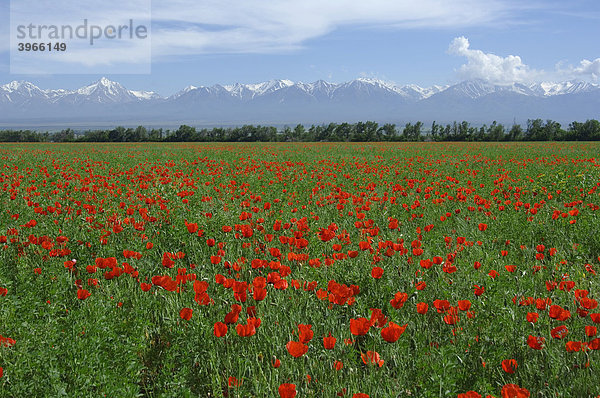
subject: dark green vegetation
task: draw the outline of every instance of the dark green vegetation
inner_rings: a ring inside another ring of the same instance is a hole
[[[135,128],[118,127],[113,129],[78,132],[68,129],[55,133],[42,133],[30,130],[8,130],[0,131],[0,142],[183,142],[374,142],[388,141],[403,142],[433,141],[476,142],[539,141],[600,141],[600,122],[594,119],[583,122],[572,122],[565,131],[558,122],[548,120],[534,119],[528,121],[525,128],[518,124],[514,124],[509,128],[494,121],[490,126],[473,127],[466,121],[444,125],[434,122],[427,131],[421,122],[407,123],[402,129],[393,124],[380,125],[371,121],[366,122],[319,125],[313,125],[307,129],[302,125],[298,125],[294,128],[287,127],[280,129],[270,126],[260,126],[246,125],[241,127],[201,129],[185,125],[180,126],[177,130],[149,129],[142,126]]]

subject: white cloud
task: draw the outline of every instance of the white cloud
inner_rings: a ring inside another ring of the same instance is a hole
[[[534,70],[527,65],[523,63],[520,57],[515,55],[509,55],[505,57],[499,56],[492,53],[486,53],[480,50],[471,49],[470,44],[468,39],[464,37],[457,37],[451,43],[447,52],[453,55],[463,56],[467,59],[467,63],[462,65],[458,71],[461,78],[466,79],[481,79],[500,84],[509,84],[515,82],[527,83],[536,80],[542,76],[543,72]]]
[[[351,0],[281,0],[277,1],[263,0],[205,0],[200,2],[193,0],[175,0],[167,2],[155,2],[153,8],[154,29],[153,34],[154,45],[153,50],[155,55],[168,55],[180,53],[246,52],[275,52],[298,49],[308,40],[321,36],[345,25],[358,25],[373,28],[384,28],[393,29],[419,27],[431,28],[444,27],[464,27],[478,25],[486,25],[509,18],[510,14],[522,7],[511,0],[461,0],[450,2],[443,0],[422,0],[418,2],[406,0],[372,0],[368,2]]]
[[[214,53],[266,53],[295,51],[305,45],[309,40],[317,38],[344,26],[358,26],[369,29],[394,29],[484,26],[512,20],[524,7],[515,0],[422,0],[415,2],[411,0],[374,0],[368,1],[342,0],[171,0],[167,1],[154,1],[152,5],[152,51],[155,58]],[[18,9],[39,20],[75,24],[81,22],[80,15],[89,15],[97,24],[106,24],[123,17],[134,18],[144,17],[148,0],[133,0],[125,2],[114,0],[54,0],[49,7],[40,6],[39,0],[18,0]],[[89,49],[90,57],[82,56],[81,63],[88,65],[92,62],[121,62],[126,54],[117,50],[108,60],[93,54],[94,49]],[[128,55],[144,52],[141,47]],[[74,59],[65,56],[65,61]]]
[[[600,58],[595,58],[597,59],[591,61],[586,59],[584,59],[576,66],[569,65],[568,67],[564,68],[557,66],[557,70],[558,70],[560,74],[564,75],[568,78],[573,78],[588,79],[594,81],[600,80]]]
[[[600,57],[592,61],[585,59],[575,66],[558,63],[553,70],[537,70],[530,67],[522,61],[521,57],[517,55],[500,56],[471,48],[468,39],[462,36],[454,39],[448,47],[448,54],[465,57],[467,62],[459,67],[457,71],[460,78],[465,80],[474,79],[481,79],[497,84],[530,83],[544,81],[560,81],[573,80],[596,81],[600,80]]]

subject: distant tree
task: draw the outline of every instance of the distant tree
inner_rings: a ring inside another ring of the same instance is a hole
[[[108,134],[108,138],[110,142],[121,142],[125,141],[126,137],[126,130],[123,126],[119,126],[109,132]]]
[[[146,128],[143,126],[139,126],[134,130],[133,130],[128,134],[127,141],[138,142],[147,141],[148,137],[148,133]]]
[[[339,137],[336,133],[336,129],[337,125],[334,123],[329,123],[328,125],[323,127],[322,138],[323,141],[343,141],[342,137]]]
[[[338,125],[337,125],[335,129],[335,133],[337,137],[338,137],[343,141],[348,141],[351,139],[353,132],[353,126],[348,123],[342,123]]]
[[[294,128],[292,138],[293,136],[293,141],[302,141],[306,133],[306,131],[303,125],[299,124]]]
[[[390,141],[395,140],[396,138],[397,133],[395,124],[387,123],[385,124],[379,128],[379,135],[383,140]]]
[[[154,128],[152,128],[148,134],[148,140],[151,141],[158,141],[162,140],[163,131],[162,128],[158,129]]]
[[[84,133],[77,133],[71,129],[65,129],[51,135],[47,132],[41,133],[31,130],[0,130],[0,142],[35,142],[51,140],[57,142],[106,142],[181,141],[232,141],[255,142],[259,141],[272,142],[280,140],[289,141],[419,141],[424,139],[421,122],[407,123],[400,133],[395,124],[387,123],[382,126],[373,121],[353,123],[330,123],[326,125],[312,126],[307,130],[299,123],[293,130],[286,125],[280,132],[274,126],[248,125],[232,128],[215,127],[210,129],[204,128],[200,130],[183,124],[176,131],[157,129],[147,130],[143,125],[136,128],[127,128],[120,126],[110,130],[89,130]],[[504,126],[494,121],[489,127],[485,124],[479,127],[471,126],[467,121],[455,122],[442,126],[433,121],[431,128],[431,132],[426,138],[435,141],[509,141],[528,140],[532,141],[555,140],[600,140],[600,121],[592,119],[582,123],[575,121],[571,123],[566,131],[561,128],[561,124],[553,120],[529,119],[525,130],[515,122],[507,133]]]
[[[479,142],[488,140],[488,137],[486,133],[488,129],[486,123],[478,128],[474,128],[474,131],[471,135],[471,140]]]
[[[286,125],[282,131],[281,133],[281,137],[282,141],[287,142],[295,141],[293,139],[293,131],[290,127]]]
[[[600,121],[592,119],[587,121],[583,123],[577,122],[573,122],[569,125],[567,138],[572,140],[585,141],[591,141],[600,140]]]
[[[378,136],[378,127],[379,129],[378,123],[377,123],[373,121],[368,121],[364,123],[364,127],[365,141],[369,142],[370,141],[378,141],[380,140]]]
[[[528,119],[527,123],[527,127],[525,133],[525,140],[530,141],[534,141],[543,140],[544,138],[543,121],[540,119]]]
[[[547,120],[545,125],[544,126],[545,140],[550,141],[554,140],[564,135],[565,131],[561,128],[561,124],[555,121],[549,120]]]
[[[432,122],[431,131],[431,137],[432,141],[438,141],[439,139],[439,134],[441,126],[436,123],[436,121],[434,121]]]
[[[442,141],[447,141],[451,139],[452,131],[452,127],[450,124],[446,124],[446,126],[442,129],[440,131],[440,136],[439,140]]]
[[[508,134],[507,135],[507,140],[510,141],[517,141],[522,140],[524,136],[524,132],[520,124],[518,124],[514,123],[511,128]]]
[[[414,140],[413,139],[414,131],[414,127],[411,122],[407,122],[409,123],[406,123],[402,131],[402,141],[406,141],[406,142]]]
[[[499,124],[495,121],[493,121],[493,122],[490,126],[487,131],[487,137],[489,141],[500,141],[504,140],[505,130],[503,125]]]
[[[73,142],[75,139],[75,135],[73,130],[69,128],[60,131],[52,135],[52,141],[57,142]]]
[[[175,132],[172,136],[171,140],[179,142],[192,141],[194,140],[196,134],[196,130],[195,127],[193,127],[186,125],[181,125]]]
[[[302,142],[303,141],[308,142],[315,141],[317,127],[315,125],[311,125],[308,130],[303,136]]]

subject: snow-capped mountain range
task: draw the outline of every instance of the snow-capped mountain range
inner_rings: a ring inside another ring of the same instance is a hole
[[[547,118],[566,122],[590,118],[600,118],[600,84],[572,81],[553,83],[546,82],[530,84],[517,83],[502,85],[480,80],[471,80],[452,85],[425,87],[410,84],[401,86],[380,80],[361,78],[338,84],[321,80],[311,83],[293,82],[289,80],[275,80],[254,84],[242,84],[203,86],[190,86],[166,98],[151,91],[134,91],[104,77],[90,85],[74,90],[56,89],[46,91],[27,81],[13,81],[0,87],[0,125],[21,125],[45,121],[57,123],[72,122],[116,123],[120,121],[143,124],[171,121],[204,124],[274,123],[318,123],[365,120],[391,121],[399,123],[416,120],[428,121],[435,120],[442,122],[456,120],[513,122],[536,118]]]

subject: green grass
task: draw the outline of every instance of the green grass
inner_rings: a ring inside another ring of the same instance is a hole
[[[376,397],[423,397],[452,396],[472,390],[500,397],[502,386],[513,383],[527,389],[536,397],[589,397],[600,395],[598,350],[566,352],[566,341],[592,342],[584,327],[596,325],[589,316],[578,316],[575,290],[588,290],[588,297],[598,300],[600,282],[590,269],[600,271],[600,235],[596,233],[599,223],[600,143],[516,143],[502,144],[457,143],[281,144],[20,144],[2,148],[0,235],[0,286],[8,291],[0,300],[0,335],[15,340],[15,345],[0,347],[0,396],[144,397],[275,397],[280,383],[295,383],[299,396],[332,397],[345,389],[347,397],[360,392]],[[214,282],[217,274],[250,284],[258,276],[275,275],[277,267],[252,268],[252,260],[279,261],[269,253],[269,247],[281,250],[281,265],[290,267],[287,290],[268,284],[265,300],[237,302],[232,290]],[[388,320],[408,327],[396,343],[386,343],[374,325],[365,336],[352,336],[349,319],[371,316],[371,308],[380,308]],[[154,285],[148,293],[139,288],[157,275],[177,276],[178,270],[208,283],[209,306],[194,302],[193,279],[171,292]],[[254,306],[261,323],[252,337],[239,337],[234,323],[224,338],[213,336],[213,324],[222,322],[234,303],[243,305],[237,324],[246,324],[248,306]],[[338,305],[318,298],[315,292],[333,282],[361,287],[352,305]],[[85,268],[108,256],[129,264],[138,272],[107,279],[103,268],[90,275]],[[458,300],[471,300],[471,317],[459,309],[457,325],[447,325],[432,303],[439,298],[456,307]],[[526,297],[550,299],[572,314],[566,321],[554,320],[533,305],[517,305]],[[297,324],[311,324],[314,336],[305,355],[296,359],[286,351],[287,342],[298,339]],[[426,270],[419,265],[420,259],[446,258],[452,253],[457,272],[444,273],[441,264]],[[362,363],[361,352],[376,351],[385,362],[382,367]],[[545,347],[538,352],[527,345],[528,335],[546,337]],[[163,267],[163,253],[185,253],[172,268]],[[401,309],[394,309],[390,302],[396,292],[406,292],[409,298]],[[547,290],[546,282],[574,281],[575,288]],[[335,238],[322,242],[317,232],[336,224]],[[551,338],[551,329],[564,324],[570,332],[561,340]],[[236,238],[235,226],[251,224],[253,236]],[[502,370],[501,361],[514,358],[519,365],[512,375]],[[318,282],[314,291],[293,288],[292,281]],[[324,349],[322,338],[330,333],[338,339],[333,351]],[[280,241],[280,236],[308,241],[303,249]],[[190,321],[181,320],[178,312],[185,307],[194,309]],[[205,232],[201,237],[187,231],[186,220]],[[423,254],[415,255],[410,243],[421,238]],[[387,240],[405,248],[385,255]],[[332,260],[335,253],[359,252],[357,257]],[[92,294],[85,300],[77,299],[78,284]],[[373,265],[385,269],[381,279],[371,278]],[[289,252],[307,255],[308,261],[288,260]],[[539,312],[539,321],[533,324],[526,321],[527,312]],[[430,304],[427,314],[416,313],[418,301]],[[123,249],[142,253],[141,259],[123,257]],[[545,245],[544,260],[536,260],[536,245]],[[372,240],[372,250],[360,250],[358,242]],[[70,249],[69,255],[53,257],[51,250]],[[73,272],[66,269],[64,261],[77,259]],[[483,295],[475,296],[473,285],[485,286]],[[230,376],[242,381],[239,386],[227,386]],[[398,229],[388,229],[390,217],[398,220]],[[343,370],[334,370],[335,360],[343,361]],[[251,218],[241,222],[241,212],[251,213]],[[415,283],[426,282],[425,290],[416,290]],[[216,254],[223,258],[217,265],[210,262]],[[89,277],[98,279],[97,286],[88,286]],[[284,226],[277,232],[273,227],[278,219]],[[505,265],[516,265],[515,273],[507,272]],[[275,357],[281,361],[279,369],[271,366]],[[69,238],[63,245],[56,240],[60,235]],[[493,269],[499,273],[493,280],[488,274]],[[223,225],[235,230],[223,233]]]

